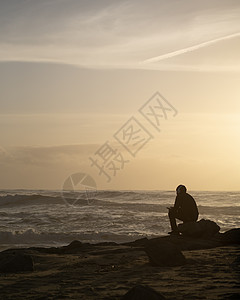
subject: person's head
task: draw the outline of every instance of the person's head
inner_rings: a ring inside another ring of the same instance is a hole
[[[176,189],[176,193],[179,194],[183,194],[187,192],[187,188],[183,185],[179,185]]]

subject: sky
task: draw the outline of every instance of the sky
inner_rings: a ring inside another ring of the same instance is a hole
[[[207,0],[202,1],[188,0],[150,1],[134,0],[129,1],[101,0],[84,1],[70,0],[10,0],[0,2],[0,189],[52,189],[61,190],[68,177],[77,173],[87,174],[95,180],[98,189],[117,189],[174,190],[178,184],[185,184],[189,190],[239,191],[240,163],[239,157],[240,149],[240,87],[240,4],[238,0]],[[124,128],[140,130],[135,139],[143,132],[152,137],[144,143],[139,139],[134,156],[120,137],[124,137]],[[151,102],[158,112],[158,130],[140,111],[143,106],[149,109]],[[99,154],[104,145],[116,152],[109,153],[109,160],[104,162]],[[167,111],[162,111],[156,104],[159,98]],[[97,159],[99,167],[91,162],[91,158]],[[128,162],[119,161],[119,156]]]

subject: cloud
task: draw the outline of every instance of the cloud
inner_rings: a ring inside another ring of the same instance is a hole
[[[199,2],[186,0],[182,1],[173,0],[168,2],[151,0],[147,2],[142,0],[122,1],[80,1],[72,0],[66,1],[62,0],[26,1],[17,0],[8,2],[2,1],[0,5],[0,60],[5,61],[27,61],[54,62],[77,65],[92,68],[142,68],[138,61],[146,61],[147,57],[160,57],[165,58],[195,50],[207,45],[204,41],[213,41],[221,37],[225,37],[240,31],[239,16],[240,6],[238,1],[203,1]],[[172,49],[182,49],[177,51]]]
[[[83,144],[69,145],[47,146],[43,146],[39,147],[35,146],[29,146],[7,147],[6,149],[0,146],[0,164],[22,164],[26,166],[29,165],[38,166],[59,164],[57,165],[74,164],[76,165],[85,163],[89,165],[91,164],[89,158],[90,156],[94,157],[95,153],[104,143],[100,144]],[[109,143],[110,147],[117,149],[122,153],[128,153],[125,149],[120,146],[116,141],[112,140]]]
[[[166,60],[166,59],[181,55],[182,54],[194,51],[208,46],[216,43],[222,41],[238,37],[240,37],[240,32],[236,33],[225,36],[208,41],[201,43],[200,44],[188,47],[175,51],[167,53],[162,55],[147,59],[140,63],[146,64],[151,63],[158,62],[162,60]]]
[[[96,151],[99,145],[95,144],[81,144],[77,145],[67,145],[47,147],[9,147],[8,150],[1,147],[0,150],[0,164],[14,164],[35,165],[47,165],[71,163],[78,163],[83,161],[83,160],[87,161],[89,156]]]

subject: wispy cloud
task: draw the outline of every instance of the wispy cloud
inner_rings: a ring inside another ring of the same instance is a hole
[[[78,165],[84,163],[90,166],[89,157],[94,155],[94,153],[104,144],[96,144],[92,143],[92,144],[61,145],[55,146],[26,146],[8,147],[4,148],[0,146],[0,164],[18,164],[38,166],[50,166],[58,164],[59,165],[71,164]],[[111,146],[117,148],[118,145],[116,141],[111,141]],[[121,148],[122,153],[128,153],[126,150]]]
[[[97,144],[81,144],[77,145],[62,145],[58,146],[38,147],[27,146],[25,147],[8,147],[8,149],[1,147],[0,150],[0,164],[24,164],[25,166],[30,165],[50,165],[57,164],[64,164],[72,161],[73,163],[80,162],[84,160],[86,161],[91,154],[95,152],[99,145]]]
[[[157,62],[168,59],[173,57],[178,56],[182,54],[190,52],[209,46],[218,42],[234,38],[239,37],[240,37],[240,32],[238,32],[233,34],[232,34],[218,38],[208,41],[192,46],[181,49],[158,56],[147,59],[141,62],[141,63],[145,64]]]
[[[161,1],[149,0],[148,2],[140,0],[124,1],[78,1],[74,0],[66,1],[45,0],[41,1],[15,1],[8,2],[0,2],[0,61],[41,61],[55,62],[93,68],[143,68],[143,65],[147,68],[152,63],[173,57],[205,47],[217,42],[233,38],[233,32],[240,32],[239,16],[240,10],[239,2],[220,0],[209,1],[205,0],[199,2],[186,0],[180,1]],[[144,64],[138,64],[142,60]],[[176,51],[171,49],[181,49]]]

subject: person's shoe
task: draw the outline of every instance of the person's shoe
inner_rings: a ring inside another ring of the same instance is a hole
[[[168,232],[168,234],[173,235],[180,235],[179,231],[170,231],[172,232]]]

